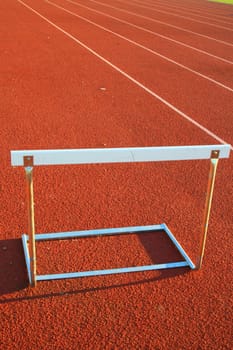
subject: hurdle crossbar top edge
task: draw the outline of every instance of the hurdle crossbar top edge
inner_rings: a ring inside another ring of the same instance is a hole
[[[88,149],[68,149],[46,150],[27,150],[11,151],[11,166],[25,166],[24,157],[33,157],[33,165],[37,166],[40,165],[57,165],[80,164],[108,163],[139,162],[171,161],[186,160],[210,159],[213,151],[219,151],[219,158],[228,158],[230,153],[230,145],[205,145],[199,146],[179,146],[157,147],[140,147],[118,148]]]

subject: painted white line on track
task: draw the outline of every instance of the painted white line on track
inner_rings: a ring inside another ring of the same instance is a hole
[[[159,23],[166,26],[173,28],[198,36],[205,38],[209,40],[217,42],[221,44],[233,47],[233,44],[230,43],[225,41],[219,40],[215,38],[186,29],[162,21],[156,20],[150,17],[137,14],[137,13],[119,8],[94,0],[89,0],[89,1],[114,9],[121,12],[127,13],[134,16],[141,18],[146,19],[153,22]]]
[[[197,11],[193,10],[197,13],[196,14],[191,12],[194,12],[190,9],[189,11],[181,8],[179,8],[176,6],[172,6],[170,3],[166,4],[163,1],[163,5],[162,5],[157,2],[156,3],[154,2],[143,1],[143,2],[137,0],[137,3],[144,4],[151,6],[161,7],[163,9],[168,8],[171,10],[175,10],[175,11],[191,15],[196,17],[203,18],[211,20],[230,25],[233,23],[231,22],[220,20],[220,19],[208,16],[204,16],[203,13],[204,12],[200,12],[203,14],[198,14],[199,11]],[[124,2],[127,3],[128,5],[128,2]],[[134,1],[135,3],[135,0]]]
[[[155,32],[140,26],[138,26],[132,23],[119,18],[108,14],[104,12],[96,10],[87,6],[85,6],[71,0],[64,0],[66,1],[80,7],[85,8],[91,11],[102,15],[106,17],[111,18],[117,21],[122,23],[127,24],[127,25],[145,32],[155,36],[157,36],[163,39],[167,40],[171,42],[187,48],[197,52],[211,57],[212,58],[222,61],[229,64],[233,65],[233,61],[228,60],[205,51],[191,46],[184,43],[157,33]]]
[[[131,1],[130,5],[134,5],[139,7],[141,8],[150,9],[148,10],[166,14],[170,16],[178,17],[184,19],[186,19],[192,22],[200,23],[209,26],[211,26],[229,31],[233,31],[233,29],[228,27],[226,27],[219,25],[211,23],[206,22],[181,15],[177,14],[162,10],[157,9],[153,7],[146,6],[138,3],[138,1],[134,0],[133,3]],[[128,5],[129,4],[124,1],[120,0],[117,0],[120,2]]]
[[[173,1],[173,6],[178,4],[179,8],[185,9],[187,11],[193,11],[198,12],[205,13],[212,16],[226,19],[226,15],[228,15],[227,13],[223,13],[222,11],[222,14],[218,13],[213,13],[213,10],[216,10],[212,7],[206,7],[203,5],[207,4],[211,6],[212,5],[216,5],[218,4],[208,1],[210,2],[202,2],[203,7],[197,7],[197,2],[195,2],[192,4],[189,0],[187,3],[188,7],[184,7],[184,1],[181,6],[181,4],[180,0],[176,1]],[[167,1],[162,0],[162,2],[166,7],[166,5],[170,6],[171,2],[169,0]],[[220,4],[221,8],[221,10],[223,9],[222,4]],[[191,4],[195,6],[196,7],[191,6]],[[225,23],[232,24],[228,22],[227,22]],[[231,19],[229,18],[228,18],[229,20]],[[177,9],[177,6],[176,7]]]
[[[222,144],[230,144],[205,127],[193,119],[183,112],[161,97],[141,83],[112,63],[103,57],[79,40],[56,24],[28,5],[21,0],[15,0],[24,6],[37,15],[52,26],[61,32],[81,46],[105,63],[125,77],[148,93],[149,94],[157,99],[186,120],[197,127],[204,132]],[[231,144],[231,150],[233,150],[233,146]]]
[[[126,37],[112,31],[86,18],[75,13],[48,0],[43,0],[47,3],[55,7],[76,17],[81,19],[86,22],[105,31],[126,41],[159,57],[192,73],[193,74],[200,76],[200,77],[209,81],[233,93],[233,89],[205,75],[186,66],[167,57],[161,54],[130,39]]]

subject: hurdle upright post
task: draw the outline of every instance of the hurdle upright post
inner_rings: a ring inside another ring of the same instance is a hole
[[[36,253],[35,234],[35,230],[34,207],[34,203],[33,180],[33,156],[24,156],[24,166],[26,177],[27,202],[28,208],[28,232],[29,242],[30,264],[30,283],[33,287],[36,286]]]
[[[207,189],[205,205],[204,210],[204,215],[202,227],[202,231],[201,244],[200,251],[199,260],[196,267],[198,269],[202,268],[201,267],[204,255],[205,248],[208,229],[211,207],[213,194],[216,175],[217,168],[219,157],[219,150],[215,150],[211,152],[210,165],[209,175]]]

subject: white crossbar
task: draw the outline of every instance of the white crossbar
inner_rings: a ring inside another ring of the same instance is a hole
[[[56,165],[77,164],[110,163],[135,162],[144,162],[167,161],[187,160],[210,159],[212,151],[219,151],[219,155],[218,158],[228,158],[230,153],[230,145],[204,145],[200,146],[180,146],[158,147],[118,148],[92,149],[70,149],[48,150],[33,150],[11,151],[11,166],[24,166],[24,156],[33,156],[33,163],[35,166],[40,165]]]

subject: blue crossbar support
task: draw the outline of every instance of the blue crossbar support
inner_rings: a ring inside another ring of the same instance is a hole
[[[34,239],[37,241],[56,240],[72,238],[75,238],[99,236],[133,234],[140,234],[157,231],[162,231],[166,233],[184,259],[183,261],[141,266],[126,267],[110,269],[86,271],[56,274],[36,275],[36,281],[43,281],[63,279],[67,279],[85,277],[97,276],[115,274],[134,272],[139,272],[157,270],[172,268],[187,267],[191,268],[193,271],[196,267],[185,251],[168,228],[166,224],[160,224],[157,225],[125,227],[121,228],[99,229],[83,231],[63,232],[58,233],[36,234]],[[24,253],[29,280],[31,284],[30,258],[27,244],[30,237],[24,234],[22,237]]]

